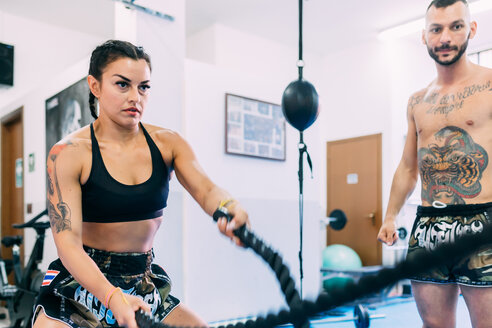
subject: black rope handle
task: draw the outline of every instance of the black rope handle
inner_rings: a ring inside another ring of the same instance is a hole
[[[462,258],[484,247],[492,246],[492,223],[486,223],[482,232],[458,237],[454,243],[440,245],[433,251],[423,251],[416,255],[410,260],[402,261],[393,268],[381,270],[375,274],[361,277],[357,283],[350,283],[343,289],[336,288],[326,293],[321,293],[315,301],[303,301],[294,305],[288,310],[283,310],[275,314],[269,314],[265,317],[258,317],[254,320],[248,320],[245,324],[241,322],[225,326],[221,326],[217,328],[272,328],[276,326],[300,321],[301,318],[311,317],[317,314],[356,300],[364,296],[372,294],[403,279],[409,278],[427,272],[436,267],[449,264],[457,258]],[[156,321],[150,316],[136,312],[137,322],[140,328],[175,328]]]
[[[153,316],[147,313],[142,310],[138,310],[135,314],[135,319],[137,324],[139,328],[158,328],[169,327],[164,324],[160,322]]]

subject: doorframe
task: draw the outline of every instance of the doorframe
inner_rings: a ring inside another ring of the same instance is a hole
[[[4,177],[5,173],[3,169],[3,151],[5,148],[5,132],[6,126],[16,120],[20,120],[21,124],[21,129],[22,139],[21,147],[22,159],[24,160],[24,110],[23,105],[17,109],[3,116],[0,120],[0,126],[1,124],[0,133],[0,181],[1,185],[0,190],[0,198],[2,206],[0,212],[0,220],[4,221],[3,218],[5,211],[5,204],[8,199],[3,193],[4,189]],[[25,197],[24,193],[25,191],[25,172],[23,171],[22,213],[22,219],[24,219]],[[20,252],[21,250],[20,258],[22,263],[24,263],[24,248],[25,240],[22,241]],[[18,234],[24,236],[24,230],[19,230]],[[2,229],[2,225],[0,225],[0,236],[3,234]]]
[[[329,177],[328,173],[329,167],[329,154],[330,146],[335,145],[361,140],[368,139],[376,139],[377,145],[377,152],[376,156],[377,162],[377,199],[376,214],[375,223],[380,225],[382,222],[382,212],[383,210],[382,203],[382,138],[382,133],[374,134],[350,138],[331,141],[327,141],[326,148],[326,192],[326,216],[328,217],[331,211],[331,207],[329,203],[331,192],[334,192],[329,189]],[[382,263],[382,247],[380,243],[378,243],[377,259],[379,263]],[[327,229],[327,244],[329,240],[329,235],[330,229]]]

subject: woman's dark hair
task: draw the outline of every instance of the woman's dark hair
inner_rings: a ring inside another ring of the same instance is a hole
[[[144,59],[147,63],[151,71],[151,63],[149,55],[145,53],[143,47],[138,47],[129,42],[117,40],[109,40],[94,49],[91,56],[89,70],[89,74],[95,77],[97,80],[101,81],[103,70],[111,63],[121,58],[130,58],[135,60]],[[98,118],[95,103],[96,97],[89,90],[89,106],[91,111],[91,115],[96,119]]]

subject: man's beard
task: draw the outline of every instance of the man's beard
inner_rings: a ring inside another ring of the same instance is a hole
[[[466,51],[468,44],[470,35],[468,35],[467,39],[464,44],[462,44],[460,48],[456,46],[450,46],[446,44],[440,47],[435,47],[433,50],[431,47],[427,46],[427,48],[428,52],[432,59],[434,59],[438,64],[446,66],[449,66],[453,64],[459,60]],[[458,53],[452,58],[445,61],[440,60],[438,55],[437,52],[441,50],[446,50],[444,49],[457,50],[458,50]]]

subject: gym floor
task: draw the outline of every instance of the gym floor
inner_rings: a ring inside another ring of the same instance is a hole
[[[374,319],[370,321],[370,328],[387,328],[391,327],[406,328],[415,328],[422,327],[422,322],[419,316],[416,305],[413,298],[397,298],[391,300],[395,303],[379,306],[374,310],[370,310],[371,315],[381,314],[387,317],[380,319]],[[470,328],[472,327],[463,297],[460,296],[459,299],[457,309],[457,328]],[[341,322],[329,324],[327,323],[312,324],[312,327],[321,328],[351,328],[355,327],[354,322]],[[345,316],[353,316],[353,308],[348,308],[342,308],[346,311]],[[329,318],[337,318],[335,317],[326,317]]]
[[[385,305],[378,305],[376,309],[372,309],[371,305],[367,306],[369,310],[370,315],[386,315],[381,319],[371,319],[369,327],[374,328],[417,328],[422,327],[422,322],[419,316],[416,305],[412,297],[399,297],[389,299]],[[316,328],[354,328],[355,325],[353,321],[330,323],[320,322],[325,319],[333,319],[353,317],[353,307],[343,307],[335,309],[335,312],[344,312],[343,316],[324,316],[312,321],[311,327]],[[456,328],[472,328],[472,327],[463,297],[460,296],[457,308],[457,321]],[[221,325],[226,325],[230,323],[236,323],[230,321],[210,322],[211,327],[217,327]],[[285,325],[286,328],[292,328],[292,325]]]
[[[370,310],[370,314],[382,314],[387,317],[380,319],[374,319],[370,321],[370,328],[387,328],[391,327],[408,328],[422,327],[422,323],[419,317],[415,303],[412,298],[401,298],[399,299],[394,299],[395,303],[379,306],[374,310]],[[470,322],[469,315],[462,297],[460,296],[457,309],[457,328],[470,328],[472,327]],[[354,322],[339,322],[337,323],[313,323],[312,328],[351,328],[355,327]],[[353,316],[353,308],[346,307],[339,310],[345,311],[345,316]],[[0,327],[9,327],[7,320],[0,320]],[[332,318],[343,318],[339,317],[330,316],[319,319]],[[4,309],[0,307],[0,312],[4,312]]]

